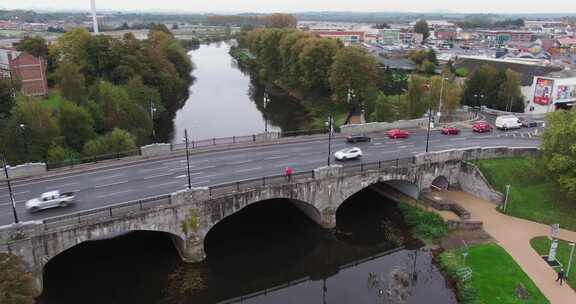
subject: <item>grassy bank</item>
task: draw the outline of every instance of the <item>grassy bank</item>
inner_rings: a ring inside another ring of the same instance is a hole
[[[469,248],[469,253],[465,265],[462,257],[463,249],[447,251],[440,255],[440,263],[445,272],[457,282],[459,303],[464,304],[479,303],[505,303],[509,304],[520,303],[529,303],[540,304],[549,302],[536,286],[520,267],[504,249],[497,245],[493,244],[476,245]],[[461,280],[462,276],[461,270],[466,267],[470,267],[472,271],[472,275],[470,279],[466,281]],[[520,299],[517,295],[517,289],[520,285],[524,287],[529,296],[528,299]]]
[[[409,205],[408,203],[400,203],[399,208],[404,218],[405,223],[407,224],[411,232],[414,237],[423,241],[428,244],[438,243],[438,241],[448,233],[448,229],[447,225],[444,221],[438,214],[429,212],[417,207]]]
[[[477,165],[494,188],[499,191],[505,194],[506,185],[511,185],[511,190],[508,203],[507,214],[517,217],[546,224],[550,224],[559,223],[562,228],[576,231],[576,210],[573,203],[566,200],[560,193],[558,187],[555,182],[547,178],[545,171],[538,159],[530,158],[514,158],[508,159],[481,160],[476,162]]]
[[[559,245],[557,249],[557,257],[558,261],[564,265],[564,270],[566,271],[568,266],[569,258],[571,248],[568,241],[559,240]],[[548,255],[551,244],[551,240],[547,237],[538,237],[531,240],[531,246],[541,255]],[[576,261],[573,261],[573,265],[568,278],[568,282],[570,286],[574,289],[576,289],[576,269],[574,264]],[[560,269],[556,269],[557,271]]]

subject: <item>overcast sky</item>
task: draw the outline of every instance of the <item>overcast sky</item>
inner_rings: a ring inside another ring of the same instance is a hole
[[[317,11],[350,11],[373,12],[398,11],[407,12],[457,12],[508,13],[541,12],[576,13],[576,2],[572,0],[524,0],[520,1],[512,0],[378,0],[137,0],[96,0],[98,8],[108,10],[121,10],[146,11],[158,9],[163,11],[186,12],[271,12],[275,11],[288,12]],[[90,0],[0,0],[0,8],[14,9],[19,8],[35,8],[73,10],[88,10],[90,6]]]

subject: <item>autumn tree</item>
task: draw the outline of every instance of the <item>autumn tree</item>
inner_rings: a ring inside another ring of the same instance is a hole
[[[270,15],[268,18],[269,27],[276,28],[296,28],[297,24],[297,20],[295,16],[291,14],[273,13],[275,14]]]
[[[350,95],[352,106],[359,106],[370,94],[374,94],[377,76],[377,66],[376,59],[361,48],[355,47],[346,47],[338,50],[334,58],[334,62],[330,68],[329,81],[332,89],[334,101],[341,103],[346,103]]]
[[[543,151],[543,158],[549,172],[559,185],[563,192],[571,199],[576,199],[576,161],[576,150],[575,146],[576,138],[576,110],[573,109],[569,111],[558,111],[549,114],[547,118],[548,122],[547,127],[544,132],[542,145]]]
[[[428,39],[428,38],[430,35],[430,29],[428,23],[426,22],[427,21],[422,19],[418,21],[417,21],[414,27],[414,32],[418,33],[423,35],[424,40]]]
[[[41,37],[37,36],[28,36],[23,39],[16,45],[16,50],[26,52],[34,56],[39,58],[48,59],[49,51],[47,43],[45,39]]]

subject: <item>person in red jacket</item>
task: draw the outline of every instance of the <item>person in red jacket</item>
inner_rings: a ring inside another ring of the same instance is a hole
[[[290,167],[287,167],[285,172],[286,178],[287,176],[288,181],[291,181],[292,174],[294,173],[294,169]]]

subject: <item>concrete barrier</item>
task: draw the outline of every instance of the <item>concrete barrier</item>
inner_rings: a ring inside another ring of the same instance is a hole
[[[158,143],[149,145],[140,148],[141,152],[141,155],[145,157],[150,157],[164,155],[171,153],[171,145],[169,144],[161,143]]]
[[[45,163],[28,163],[24,164],[12,167],[13,166],[8,166],[8,172],[10,179],[15,179],[29,177],[43,174],[47,172],[47,167]],[[0,181],[6,180],[5,172],[3,167],[0,167],[2,171],[0,174]]]
[[[428,153],[421,153],[414,156],[414,163],[417,165],[428,163],[432,163],[452,161],[462,161],[460,160],[468,161],[486,159],[502,158],[525,157],[537,157],[540,153],[540,149],[532,147],[509,147],[503,146],[501,147],[475,147],[459,149],[454,149]]]
[[[406,129],[417,128],[426,125],[428,121],[428,118],[419,118],[421,119],[405,120],[401,120],[394,122],[389,123],[387,122],[377,122],[362,124],[345,125],[340,127],[341,133],[346,135],[349,134],[354,134],[375,132],[384,131],[397,128],[402,129]]]

